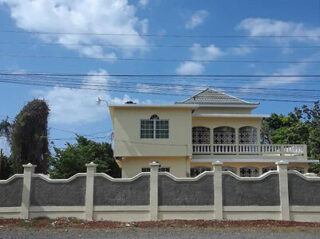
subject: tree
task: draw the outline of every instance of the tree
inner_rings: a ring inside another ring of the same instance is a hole
[[[116,162],[113,157],[113,151],[109,143],[99,143],[89,140],[82,136],[77,136],[76,139],[77,142],[74,144],[67,143],[66,149],[59,149],[54,146],[55,155],[50,158],[50,168],[49,172],[51,178],[68,178],[77,173],[86,172],[86,168],[85,164],[91,162],[98,163],[97,172],[102,172],[107,174],[113,177],[121,177],[121,172]]]
[[[9,158],[3,154],[2,150],[0,148],[0,180],[6,179],[8,178],[12,175],[12,171],[10,165]]]
[[[48,165],[48,160],[50,155],[48,145],[48,131],[47,126],[48,122],[49,108],[47,104],[44,100],[35,99],[27,104],[16,117],[12,125],[12,132],[10,137],[11,153],[12,167],[14,173],[22,173],[23,169],[21,165],[31,163],[38,166],[36,168],[36,173],[47,173]]]
[[[300,108],[295,108],[293,112],[289,113],[287,116],[275,114],[272,114],[271,117],[265,120],[262,125],[262,137],[263,141],[267,143],[282,144],[306,144],[308,147],[308,156],[313,159],[320,159],[320,110],[319,101],[314,103],[313,107],[309,108],[308,106],[304,105]],[[309,170],[310,172],[320,173],[320,168],[319,164],[311,164]]]

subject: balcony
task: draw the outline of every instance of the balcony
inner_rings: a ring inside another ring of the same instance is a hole
[[[193,144],[193,155],[256,155],[270,157],[292,157],[307,158],[307,146],[302,144],[287,144],[283,145],[275,144]]]

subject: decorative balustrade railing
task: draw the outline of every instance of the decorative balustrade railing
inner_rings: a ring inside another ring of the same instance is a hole
[[[239,155],[258,155],[281,156],[307,156],[307,149],[306,145],[298,144],[288,144],[284,145],[272,144],[260,144],[262,145],[256,144],[220,144],[193,144],[193,154],[201,154],[206,155],[210,154]]]

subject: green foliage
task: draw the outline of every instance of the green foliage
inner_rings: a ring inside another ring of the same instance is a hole
[[[9,143],[10,141],[10,139],[12,130],[12,126],[8,120],[8,118],[6,119],[1,121],[0,124],[0,137],[5,137],[8,141]]]
[[[2,150],[0,150],[0,180],[6,179],[9,178],[12,174],[12,172],[10,164],[9,158],[2,153]]]
[[[48,165],[48,159],[50,154],[48,149],[47,126],[48,122],[49,108],[47,104],[44,100],[35,99],[27,104],[16,117],[12,126],[12,131],[10,139],[11,149],[11,155],[13,171],[15,173],[22,173],[23,170],[22,165],[27,163],[31,163],[37,166],[36,173],[47,173]]]
[[[315,102],[313,107],[309,108],[308,106],[304,105],[300,108],[295,108],[294,112],[289,113],[287,116],[282,115],[272,114],[271,117],[265,120],[262,125],[262,138],[263,142],[269,143],[280,144],[307,144],[308,148],[308,156],[314,159],[320,159],[320,111],[319,102]],[[311,165],[309,169],[311,172],[320,173],[320,167],[317,163],[317,165]]]
[[[62,150],[54,147],[55,152],[55,156],[50,158],[50,168],[49,173],[52,178],[68,178],[77,173],[86,172],[86,168],[85,164],[91,162],[98,163],[97,172],[103,172],[113,177],[120,177],[120,170],[117,164],[113,158],[113,151],[109,143],[99,143],[89,140],[82,136],[76,136],[77,143],[73,144],[67,143],[67,148]]]

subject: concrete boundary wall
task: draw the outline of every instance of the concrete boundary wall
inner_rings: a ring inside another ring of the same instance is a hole
[[[34,174],[34,166],[30,164],[24,166],[24,174],[17,174],[6,180],[0,180],[0,218],[16,218],[29,219],[41,217],[57,218],[62,217],[73,217],[86,220],[140,221],[179,219],[194,220],[198,219],[209,220],[260,220],[264,219],[320,222],[320,177],[310,174],[304,175],[296,171],[287,171],[287,162],[281,161],[277,163],[277,171],[270,171],[258,177],[240,177],[231,172],[222,172],[222,162],[215,162],[213,166],[214,170],[205,172],[194,178],[178,178],[169,173],[158,173],[159,164],[155,162],[150,164],[151,171],[147,173],[141,173],[131,178],[116,179],[102,173],[96,173],[96,165],[92,163],[87,164],[87,173],[79,173],[67,179],[51,179],[45,175],[39,174]]]

